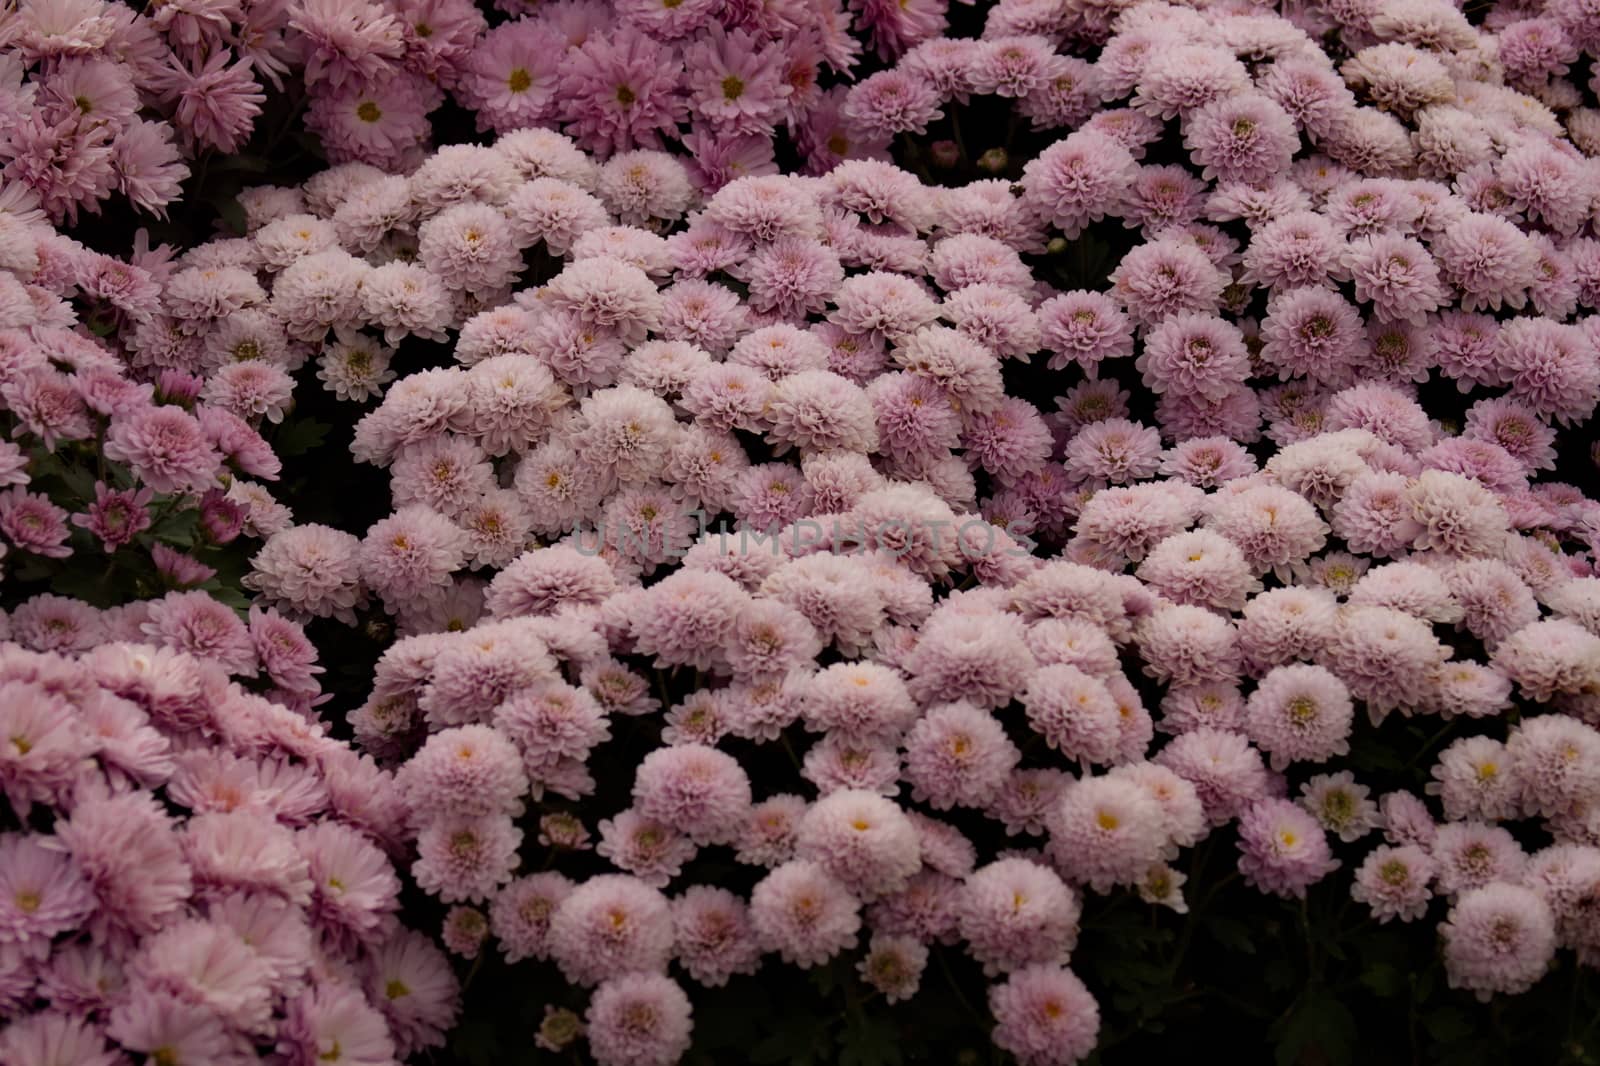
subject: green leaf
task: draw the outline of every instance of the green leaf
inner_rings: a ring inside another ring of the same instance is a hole
[[[216,211],[220,220],[232,234],[243,236],[248,228],[246,212],[234,195],[219,195],[212,198],[209,202]]]
[[[1326,1063],[1330,1066],[1343,1066],[1352,1062],[1357,1038],[1356,1018],[1343,1003],[1325,990],[1309,990],[1284,1020],[1273,1025],[1270,1034],[1275,1044],[1275,1061],[1278,1066],[1300,1066],[1309,1061]],[[1317,1055],[1314,1061],[1306,1057],[1308,1053]]]
[[[199,511],[192,509],[183,509],[174,512],[152,526],[147,535],[175,547],[189,549],[195,544],[199,531]]]
[[[900,1066],[902,1061],[898,1029],[885,1019],[872,1016],[858,1009],[850,1012],[840,1039],[839,1066]]]
[[[1255,954],[1255,946],[1250,937],[1249,926],[1241,920],[1220,916],[1214,916],[1204,919],[1204,926],[1208,933],[1222,946],[1232,951],[1249,955]]]
[[[59,472],[61,478],[76,495],[86,501],[94,500],[95,492],[96,477],[91,471],[84,467],[74,464],[63,465]]]
[[[1400,995],[1407,990],[1408,985],[1404,974],[1396,967],[1386,963],[1380,963],[1366,968],[1360,978],[1360,983],[1379,997],[1392,997]]]
[[[239,611],[247,611],[250,605],[250,599],[238,588],[214,578],[201,585],[216,600]]]
[[[272,446],[280,457],[295,457],[306,453],[321,445],[332,427],[328,424],[308,418],[284,422],[272,438]]]

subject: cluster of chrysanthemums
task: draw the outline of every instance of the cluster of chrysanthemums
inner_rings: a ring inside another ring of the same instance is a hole
[[[202,151],[234,152],[249,139],[265,98],[263,82],[281,87],[299,48],[288,36],[289,7],[275,2],[151,5],[148,10],[108,0],[23,0],[0,14],[0,61],[5,72],[0,99],[0,175],[7,187],[3,201],[8,207],[42,208],[54,222],[75,222],[82,211],[96,215],[107,198],[119,194],[143,212],[164,216],[191,170],[184,160]]]
[[[40,879],[0,893],[0,952],[18,1003],[53,1005],[0,1033],[0,1049],[29,1064],[63,1040],[110,1041],[157,1057],[179,1031],[228,1053],[377,1063],[433,1043],[454,1012],[449,969],[421,935],[394,933],[391,856],[450,910],[443,939],[454,952],[547,960],[592,995],[584,1016],[554,1009],[539,1039],[557,1050],[582,1037],[601,1066],[669,1066],[690,1046],[692,984],[855,952],[862,978],[893,1001],[914,996],[931,948],[961,946],[989,973],[995,1042],[1029,1066],[1077,1062],[1098,1039],[1097,998],[1069,969],[1085,893],[1127,892],[1184,910],[1183,853],[1214,833],[1232,833],[1246,883],[1291,898],[1336,873],[1381,922],[1436,922],[1450,983],[1484,997],[1531,988],[1561,949],[1600,959],[1600,503],[1540,476],[1555,465],[1556,427],[1589,421],[1600,398],[1597,118],[1566,68],[1600,39],[1600,8],[1573,0],[1471,26],[1446,0],[1297,7],[1295,16],[1143,5],[995,4],[982,41],[942,39],[939,3],[866,4],[859,15],[891,68],[837,93],[816,90],[816,63],[848,63],[836,6],[559,3],[487,32],[474,9],[435,2],[399,20],[374,5],[296,6],[315,123],[340,164],[304,184],[246,193],[247,236],[118,263],[73,247],[15,200],[0,217],[4,400],[17,435],[0,522],[15,557],[137,542],[175,591],[153,605],[102,611],[44,596],[11,615],[15,638],[82,662],[8,651],[19,696],[0,700],[0,784],[16,810],[55,809],[0,867]],[[386,472],[395,510],[367,530],[298,523],[257,484],[276,464],[253,427],[284,416],[314,365],[321,386],[356,405],[355,458]],[[926,128],[979,93],[1009,97],[1039,128],[1072,127],[1009,182],[935,190],[887,161],[837,158]],[[322,738],[314,660],[295,622],[384,612],[399,629],[350,728],[373,762]],[[1373,793],[1345,764],[1353,739],[1392,713],[1458,722],[1424,792]],[[153,497],[201,512],[194,546],[255,533],[249,623],[201,592],[203,561],[141,536]],[[1057,292],[1024,259],[1109,218],[1141,233],[1100,290]],[[494,144],[421,149],[427,112],[447,89],[475,111]],[[169,877],[126,883],[97,840],[170,839]],[[748,897],[692,876],[703,850],[761,871]],[[1061,373],[1062,395],[1046,410],[1005,386],[1029,359]],[[777,123],[791,123],[817,177],[766,175]],[[729,750],[789,750],[795,776],[759,784]],[[633,775],[629,807],[597,809],[598,754]],[[1434,379],[1458,385],[1465,414],[1447,428],[1416,397]],[[69,298],[109,335],[119,359],[73,330]],[[562,862],[588,849],[617,872],[573,881]],[[189,40],[233,24],[170,5]],[[117,465],[111,482],[65,476],[97,451]],[[45,464],[77,502],[29,488]],[[1314,42],[1337,28],[1339,61]]]
[[[246,319],[212,330],[208,319],[153,316],[158,303],[181,316],[185,311],[168,249],[136,255],[130,264],[89,250],[28,215],[2,214],[4,269],[0,271],[0,490],[0,555],[14,573],[48,589],[13,604],[4,624],[7,638],[37,652],[79,653],[113,640],[146,641],[212,659],[240,678],[259,678],[277,701],[306,709],[320,696],[314,652],[298,624],[271,610],[252,609],[247,622],[209,593],[222,590],[214,561],[255,552],[260,538],[288,523],[289,516],[253,478],[276,479],[282,464],[256,428],[271,413],[248,401],[252,379],[288,382],[289,360],[255,359]],[[149,338],[147,352],[173,344],[198,353],[189,373],[135,353],[137,338]],[[129,598],[103,610],[55,591],[84,589],[86,582],[97,586],[97,603]],[[121,327],[127,334],[115,348],[95,335],[101,333]]]
[[[9,1023],[0,1034],[0,1060],[19,1066],[143,1062],[179,1064],[386,1062],[441,1043],[458,1010],[457,981],[442,950],[398,923],[399,880],[390,854],[403,855],[404,807],[393,777],[290,709],[230,682],[228,662],[144,644],[111,641],[76,659],[8,645],[0,649],[0,788],[21,827],[0,833],[0,1009]]]
[[[58,223],[96,212],[108,197],[121,194],[140,210],[163,215],[191,170],[185,161],[202,153],[233,154],[249,141],[271,90],[288,92],[286,107],[306,105],[305,121],[332,162],[364,161],[389,168],[417,165],[431,133],[430,116],[450,98],[473,113],[482,132],[558,124],[596,154],[672,144],[695,160],[695,179],[711,188],[741,174],[776,173],[774,142],[781,135],[818,172],[847,155],[882,154],[889,138],[843,119],[843,85],[825,90],[824,81],[847,82],[866,45],[887,61],[945,29],[944,3],[863,4],[850,11],[838,0],[726,6],[712,0],[571,0],[539,5],[502,0],[488,16],[471,0],[225,0],[133,6],[116,0],[23,0],[0,15],[0,167],[11,202],[34,201]]]
[[[382,1063],[440,1043],[457,1010],[456,980],[442,951],[398,922],[399,879],[390,854],[404,858],[404,811],[392,776],[314,723],[322,667],[300,624],[261,606],[242,614],[212,595],[218,558],[261,535],[268,497],[243,475],[275,478],[280,464],[254,427],[263,415],[226,393],[227,367],[250,368],[225,331],[198,331],[180,317],[172,335],[204,347],[208,376],[161,369],[99,339],[77,319],[139,335],[158,299],[182,314],[182,295],[162,280],[174,267],[153,253],[131,265],[90,252],[27,215],[6,214],[0,293],[0,544],[11,581],[53,589],[94,587],[95,602],[128,599],[105,609],[49,591],[12,599],[0,625],[0,947],[0,1061],[21,1066],[147,1062],[174,1064],[347,1061]]]

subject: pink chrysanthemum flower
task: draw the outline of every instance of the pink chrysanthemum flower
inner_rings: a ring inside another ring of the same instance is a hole
[[[752,925],[763,948],[779,953],[787,962],[803,966],[819,964],[855,945],[861,924],[860,903],[845,886],[813,861],[795,860],[777,867],[755,886],[750,900]]]
[[[976,958],[989,973],[1010,972],[1037,964],[1063,964],[1076,943],[1080,905],[1073,891],[1048,867],[1023,859],[1003,859],[977,870],[966,878],[959,901],[958,926]]]
[[[1414,921],[1424,916],[1432,896],[1429,886],[1434,870],[1434,863],[1426,851],[1414,845],[1380,846],[1370,852],[1355,873],[1351,891],[1352,898],[1367,905],[1380,924],[1393,920]]]
[[[509,131],[536,125],[552,116],[556,103],[556,88],[564,44],[558,32],[541,20],[519,19],[495,27],[477,41],[463,65],[456,92],[475,112],[478,130]]]
[[[1030,210],[1059,229],[1069,238],[1075,237],[1085,225],[1121,211],[1128,187],[1136,173],[1136,165],[1128,150],[1108,135],[1091,131],[1079,131],[1056,143],[1025,165],[1022,182],[1024,202]]]
[[[816,864],[865,900],[900,890],[920,866],[920,846],[916,832],[902,810],[893,802],[870,792],[854,789],[840,789],[815,802],[800,821],[797,839],[797,855]]]
[[[1301,561],[1324,546],[1329,528],[1321,519],[1313,505],[1298,493],[1272,485],[1260,485],[1245,489],[1220,502],[1207,520],[1207,525],[1239,546],[1246,558],[1259,572]]]
[[[559,112],[576,142],[602,156],[639,147],[660,148],[660,132],[673,130],[687,116],[687,106],[678,89],[684,74],[683,62],[670,47],[663,46],[629,26],[622,25],[610,31],[593,33],[562,60],[557,96]]]
[[[1219,98],[1189,115],[1186,120],[1185,143],[1191,148],[1193,159],[1203,167],[1203,177],[1223,181],[1262,182],[1274,177],[1286,169],[1300,142],[1293,122],[1283,108],[1266,95],[1244,92]]]
[[[551,918],[558,906],[574,888],[572,882],[559,873],[545,872],[515,879],[500,889],[490,907],[491,927],[509,963],[528,958],[548,958],[548,938]]]
[[[517,861],[517,850],[523,834],[506,814],[492,814],[476,817],[442,815],[428,822],[419,832],[417,840],[417,860],[411,869],[419,887],[447,903],[462,901],[479,902],[492,898],[500,886],[512,878]]]
[[[1000,723],[988,714],[966,703],[950,703],[931,708],[912,728],[906,737],[905,778],[912,786],[914,797],[942,810],[957,805],[981,807],[990,802],[1008,779],[1020,756],[1006,736]]]
[[[1129,316],[1140,326],[1152,326],[1169,315],[1185,312],[1213,313],[1218,306],[1228,279],[1197,246],[1170,238],[1162,238],[1136,247],[1126,254],[1110,276],[1113,295],[1121,301]]]
[[[402,29],[397,19],[375,3],[342,4],[327,0],[308,0],[295,9],[288,26],[300,35],[306,49],[307,77],[308,82],[326,81],[335,90],[347,81],[370,80],[383,71],[387,62],[400,58],[403,50]]]
[[[686,87],[697,117],[731,133],[766,133],[783,113],[792,88],[782,77],[782,68],[776,61],[776,50],[759,46],[757,39],[742,30],[725,31],[716,24],[708,34],[685,49]]]
[[[207,439],[199,422],[185,411],[172,406],[142,408],[114,421],[106,437],[105,452],[108,458],[128,464],[145,485],[157,492],[198,491],[208,488],[220,465],[220,456]]]
[[[1167,841],[1164,813],[1159,803],[1141,785],[1120,776],[1084,777],[1067,788],[1049,818],[1049,852],[1059,868],[1072,882],[1091,885],[1097,892],[1107,892],[1116,884],[1134,884],[1153,865],[1159,862]]]
[[[900,69],[889,69],[873,74],[850,87],[843,106],[843,114],[848,123],[869,139],[887,139],[897,133],[925,133],[928,125],[942,114],[940,96],[931,85],[920,77]]]
[[[671,903],[675,935],[675,957],[697,982],[707,987],[721,987],[734,975],[756,973],[760,964],[760,950],[750,921],[748,904],[732,892],[704,885],[692,885]]]
[[[1436,863],[1438,892],[1453,897],[1498,881],[1518,881],[1528,857],[1507,828],[1478,821],[1446,822],[1440,826],[1429,846]]]
[[[601,840],[595,851],[614,865],[654,888],[663,888],[680,873],[683,864],[693,859],[698,850],[694,842],[671,826],[643,816],[632,808],[600,822]]]
[[[1503,305],[1518,309],[1526,302],[1526,290],[1536,280],[1538,256],[1534,246],[1513,223],[1493,215],[1471,214],[1449,224],[1434,241],[1433,248],[1444,277],[1462,291],[1462,308],[1470,312],[1483,307],[1496,311]]]
[[[193,70],[174,58],[158,80],[163,97],[175,105],[175,121],[187,140],[200,147],[213,148],[224,153],[235,153],[248,138],[265,97],[248,60],[229,65],[230,54],[226,49],[213,53],[199,70]]]
[[[1600,355],[1592,338],[1581,328],[1542,318],[1517,318],[1508,320],[1499,333],[1501,366],[1510,386],[1510,397],[1529,406],[1538,415],[1568,424],[1586,419],[1600,401]]]
[[[466,535],[441,514],[424,505],[408,505],[371,527],[361,544],[360,565],[363,583],[392,607],[429,601],[442,594],[449,582],[449,575],[464,564],[466,545]]]
[[[1090,992],[1072,972],[1059,966],[1037,965],[1018,970],[989,990],[989,1006],[997,1021],[993,1036],[995,1045],[1012,1053],[1023,1066],[1070,1066],[1091,1054],[1097,1041],[1100,1025],[1099,1007]]]
[[[632,973],[609,978],[596,989],[585,1016],[585,1032],[590,1050],[602,1066],[670,1066],[681,1059],[691,1046],[691,1002],[676,982],[659,973]]]
[[[1208,315],[1182,313],[1169,316],[1148,332],[1143,351],[1135,363],[1146,385],[1158,393],[1173,392],[1204,397],[1213,401],[1224,399],[1249,377],[1249,364],[1242,332],[1221,319]]]
[[[360,542],[351,535],[319,525],[291,526],[270,537],[252,561],[253,570],[244,583],[291,612],[307,616],[353,618],[353,609],[361,597],[359,552]]]
[[[1308,887],[1331,873],[1339,864],[1331,855],[1323,829],[1312,816],[1290,801],[1281,799],[1269,799],[1258,802],[1240,817],[1240,869],[1247,883],[1267,893],[1288,897],[1303,898]]]
[[[702,745],[690,744],[656,750],[647,756],[636,771],[633,799],[641,814],[670,825],[702,844],[726,842],[737,829],[750,802],[749,780],[732,756]]]
[[[409,75],[397,74],[372,81],[352,80],[335,90],[313,94],[306,116],[307,127],[320,135],[330,160],[343,163],[360,163],[383,167],[398,167],[405,155],[428,135],[430,103],[419,84]]]
[[[1496,992],[1511,994],[1526,991],[1544,974],[1553,959],[1557,943],[1554,917],[1548,904],[1530,889],[1507,883],[1495,883],[1464,893],[1456,902],[1440,931],[1444,944],[1444,962],[1451,987],[1468,989],[1485,1002]]]

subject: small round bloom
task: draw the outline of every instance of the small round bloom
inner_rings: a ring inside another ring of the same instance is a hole
[[[1285,171],[1299,146],[1298,132],[1287,112],[1269,97],[1259,93],[1243,92],[1218,98],[1188,116],[1185,125],[1185,142],[1191,149],[1193,159],[1203,167],[1203,177],[1222,181],[1265,182]]]
[[[1444,943],[1444,960],[1450,987],[1468,989],[1485,1002],[1495,993],[1516,994],[1527,990],[1542,977],[1553,959],[1556,947],[1555,921],[1549,905],[1532,890],[1512,884],[1494,883],[1462,894],[1439,929]]]
[[[1350,550],[1380,558],[1399,554],[1408,549],[1424,529],[1415,519],[1410,497],[1412,479],[1393,471],[1366,472],[1353,480],[1333,509],[1331,530],[1345,541]]]
[[[664,975],[653,973],[631,973],[610,978],[596,989],[584,1018],[589,1049],[599,1066],[673,1066],[690,1048],[692,1027],[690,1000],[677,983]]]
[[[1259,754],[1241,733],[1203,726],[1178,736],[1157,754],[1154,761],[1172,770],[1194,785],[1212,825],[1225,824],[1258,800],[1267,796],[1271,790],[1269,773]]]
[[[1341,613],[1338,626],[1321,659],[1346,685],[1352,696],[1368,703],[1369,714],[1378,717],[1390,709],[1424,707],[1432,669],[1448,657],[1448,652],[1437,639],[1430,624],[1414,616],[1390,607],[1346,607]]]
[[[958,906],[958,927],[976,960],[983,964],[987,973],[1010,972],[1035,964],[1064,964],[1077,940],[1080,905],[1074,892],[1049,868],[1025,859],[1002,859],[969,874],[963,886]]]
[[[1259,571],[1282,567],[1305,559],[1324,545],[1329,528],[1321,519],[1313,505],[1298,493],[1273,485],[1258,485],[1236,493],[1221,501],[1206,524],[1239,546],[1248,561]]]
[[[396,783],[415,812],[428,812],[428,818],[440,813],[472,817],[500,812],[518,814],[529,788],[519,751],[502,733],[483,725],[469,725],[436,732],[397,774]]]
[[[1115,760],[1119,739],[1119,712],[1115,701],[1103,682],[1084,673],[1076,667],[1062,663],[1043,666],[1033,674],[1021,698],[1031,727],[1043,736],[1050,747],[1061,751],[1065,757],[1088,763],[1107,764]]]
[[[1265,675],[1247,702],[1244,723],[1247,735],[1271,757],[1274,766],[1280,769],[1295,761],[1321,762],[1347,752],[1354,711],[1349,691],[1337,676],[1320,666],[1298,664],[1276,667]]]
[[[1331,855],[1323,829],[1311,815],[1290,801],[1282,799],[1265,799],[1244,811],[1239,823],[1240,869],[1247,883],[1267,893],[1288,897],[1303,898],[1308,887],[1336,869],[1339,864]]]
[[[1250,371],[1243,335],[1237,328],[1214,316],[1184,313],[1170,316],[1149,331],[1136,365],[1148,387],[1157,393],[1172,392],[1201,396],[1214,401],[1223,399],[1245,381]]]
[[[465,533],[445,517],[426,505],[406,505],[393,515],[374,524],[361,542],[360,565],[363,583],[382,598],[391,609],[400,609],[409,604],[430,602],[444,593],[450,587],[450,575],[464,564],[467,542]]]
[[[1504,305],[1515,309],[1525,305],[1527,290],[1537,279],[1538,254],[1534,245],[1512,222],[1494,215],[1472,213],[1450,222],[1434,240],[1433,249],[1444,277],[1462,292],[1462,310],[1473,311],[1483,308],[1497,310]]]
[[[673,932],[669,902],[661,893],[633,877],[621,875],[597,875],[575,888],[559,902],[550,920],[548,949],[566,978],[578,984],[591,985],[634,972],[664,973],[672,950]]]
[[[876,934],[872,938],[867,954],[856,966],[864,982],[884,995],[886,1002],[893,1003],[908,999],[915,994],[928,959],[928,947],[912,936]]]
[[[1121,302],[1129,318],[1141,326],[1151,326],[1170,315],[1184,312],[1215,313],[1228,282],[1227,276],[1194,244],[1164,237],[1135,247],[1127,253],[1110,276],[1113,296]]]
[[[574,888],[572,882],[559,873],[543,872],[515,879],[501,888],[494,898],[490,908],[491,927],[508,961],[513,963],[525,958],[547,958],[550,920],[560,903]]]
[[[1186,685],[1236,677],[1240,661],[1236,630],[1229,620],[1205,608],[1185,605],[1163,605],[1150,614],[1138,626],[1137,639],[1140,651],[1145,660],[1145,674],[1170,684]]]
[[[1108,892],[1115,884],[1134,885],[1152,865],[1160,862],[1168,838],[1160,804],[1141,786],[1120,776],[1084,777],[1067,788],[1049,818],[1049,851],[1057,866],[1074,882],[1091,885],[1098,892]]]
[[[1351,842],[1365,835],[1378,825],[1379,809],[1369,798],[1370,790],[1356,783],[1352,772],[1343,771],[1338,773],[1314,775],[1302,787],[1298,803],[1318,820],[1325,830],[1336,835],[1344,842]]]
[[[140,409],[113,421],[105,442],[105,455],[114,461],[127,463],[144,484],[156,492],[201,491],[210,486],[221,465],[221,457],[206,437],[201,424],[181,408],[165,405]]]
[[[675,958],[696,981],[708,987],[722,987],[732,975],[755,973],[760,966],[760,949],[750,922],[748,904],[729,890],[694,884],[671,903],[675,933]]]
[[[1355,874],[1351,890],[1352,898],[1367,905],[1380,924],[1396,919],[1403,921],[1416,921],[1424,916],[1432,896],[1429,886],[1434,870],[1433,860],[1425,850],[1415,845],[1390,846],[1382,845],[1370,851]]]
[[[749,779],[736,760],[727,754],[699,744],[685,744],[657,750],[647,755],[636,771],[633,796],[640,813],[679,830],[700,844],[728,842],[738,831],[751,800]]]
[[[860,901],[840,882],[814,861],[796,860],[777,867],[753,888],[750,904],[752,925],[763,948],[780,953],[786,962],[803,967],[820,965],[839,952],[854,947],[861,924]]]
[[[1102,360],[1132,355],[1134,347],[1132,330],[1126,317],[1111,298],[1101,293],[1074,291],[1052,297],[1038,307],[1043,345],[1054,354],[1047,365],[1052,370],[1062,369],[1070,362],[1076,362],[1085,373],[1093,375]]]
[[[1507,829],[1475,821],[1445,822],[1439,827],[1430,846],[1430,852],[1438,865],[1437,878],[1438,891],[1443,895],[1454,896],[1499,881],[1515,882],[1521,877],[1528,856]]]
[[[422,828],[417,840],[418,859],[411,869],[419,887],[448,903],[462,901],[475,902],[490,899],[513,875],[523,834],[505,813],[474,817],[443,815],[431,820]]]
[[[1428,791],[1439,796],[1447,818],[1451,820],[1475,819],[1485,821],[1495,821],[1515,817],[1518,811],[1521,788],[1514,763],[1503,743],[1489,736],[1460,737],[1441,752],[1431,772],[1434,781],[1429,784]]]
[[[1071,1066],[1089,1055],[1094,1049],[1100,1026],[1099,1008],[1092,994],[1072,972],[1060,966],[1038,965],[1015,971],[1003,982],[989,988],[989,1007],[997,1022],[992,1038],[997,1046],[1015,1055],[1022,1066]]]
[[[1600,733],[1586,723],[1564,715],[1541,715],[1525,719],[1509,736],[1506,747],[1512,777],[1520,784],[1521,806],[1525,812],[1555,815],[1574,808],[1591,806],[1600,796],[1600,772],[1593,761],[1600,752]],[[1547,627],[1556,623],[1543,623]]]
[[[1021,756],[1007,737],[1003,726],[991,715],[967,703],[949,703],[931,708],[917,721],[905,738],[905,779],[911,784],[914,798],[942,811],[956,805],[983,807],[1000,791]]]
[[[267,538],[260,552],[252,560],[253,571],[243,581],[278,606],[300,616],[337,617],[354,621],[353,606],[360,600],[360,540],[349,534],[322,525],[308,524],[288,528]]]
[[[941,113],[939,96],[925,80],[898,69],[889,69],[874,74],[856,83],[850,89],[845,99],[843,114],[853,127],[868,137],[887,139],[897,133],[925,133],[929,122],[934,121]]]
[[[915,829],[897,805],[877,794],[855,789],[836,790],[814,803],[800,823],[796,851],[801,860],[812,860],[863,898],[868,899],[900,890],[921,865],[920,846]]]

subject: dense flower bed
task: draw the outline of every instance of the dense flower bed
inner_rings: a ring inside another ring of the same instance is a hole
[[[557,3],[483,11],[464,1],[157,4],[54,0],[0,15],[7,76],[0,116],[0,511],[0,791],[0,1059],[22,1063],[592,1060],[596,1063],[1014,1061],[1030,1066],[1163,1052],[1242,1031],[1282,1062],[1340,1061],[1378,1041],[1452,1063],[1510,1048],[1584,1062],[1600,933],[1600,527],[1592,421],[1600,396],[1600,120],[1590,68],[1600,13],[1580,0],[1462,12],[1443,0],[1285,8],[1119,4]],[[132,236],[129,210],[172,219]]]

